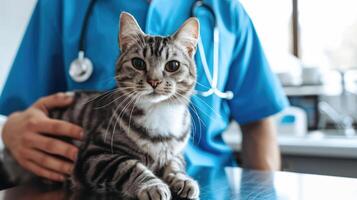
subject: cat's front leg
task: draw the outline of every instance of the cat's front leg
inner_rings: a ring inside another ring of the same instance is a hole
[[[167,184],[165,183],[154,175],[151,170],[147,169],[147,167],[140,163],[138,163],[134,172],[133,170],[131,185],[135,185],[137,188],[135,192],[136,194],[137,192],[137,198],[140,200],[170,200],[171,198],[171,192]]]
[[[84,187],[101,192],[118,192],[129,198],[137,198],[140,200],[171,200],[171,193],[167,184],[157,177],[144,165],[138,160],[131,157],[124,153],[112,154],[101,153],[102,149],[99,146],[89,145],[86,151],[81,155],[77,161],[74,176],[75,174],[75,183],[77,182]]]
[[[181,156],[177,156],[171,160],[164,166],[163,171],[163,179],[170,187],[172,191],[180,197],[183,198],[194,199],[198,199],[199,197],[199,187],[198,183],[186,174],[185,169],[185,164],[184,160]]]

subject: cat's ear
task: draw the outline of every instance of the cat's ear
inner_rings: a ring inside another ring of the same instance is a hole
[[[120,15],[119,34],[119,47],[123,53],[128,47],[129,47],[136,42],[137,42],[137,38],[145,35],[143,31],[141,29],[134,17],[130,14],[126,12],[122,12]]]
[[[199,31],[200,33],[199,26],[199,22],[197,18],[192,17],[187,20],[184,23],[173,36],[175,42],[186,49],[188,53],[191,57],[195,54],[196,50],[197,43],[199,38]]]

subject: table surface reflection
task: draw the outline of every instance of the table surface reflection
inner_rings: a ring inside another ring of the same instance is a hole
[[[201,190],[200,200],[294,200],[341,199],[346,200],[353,199],[357,199],[357,179],[337,177],[313,175],[283,172],[266,172],[228,167],[217,168],[197,167],[193,167],[189,170],[189,174],[195,178],[199,182]],[[52,200],[103,199],[107,200],[116,199],[124,199],[117,195],[109,194],[103,195],[86,192],[67,192],[64,190],[44,185],[33,184],[31,185],[20,186],[5,190],[0,192],[0,200]]]

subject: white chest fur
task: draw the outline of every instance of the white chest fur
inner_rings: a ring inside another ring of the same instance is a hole
[[[184,130],[183,124],[185,119],[186,105],[158,104],[158,105],[145,108],[145,116],[140,119],[142,125],[147,128],[152,136],[170,136],[172,135],[176,137],[180,137]]]
[[[145,114],[143,116],[136,119],[136,122],[147,129],[147,134],[153,137],[158,136],[168,137],[173,136],[176,138],[180,138],[184,133],[187,129],[187,126],[190,126],[190,116],[185,113],[187,109],[187,105],[159,104],[155,106],[142,104],[137,106],[144,110]],[[133,140],[142,150],[150,155],[156,161],[151,165],[152,169],[156,169],[156,167],[162,167],[169,160],[174,156],[181,153],[185,146],[188,140],[189,134],[181,141],[175,139],[166,141],[158,142],[153,143],[151,140],[140,137],[140,133],[134,131],[127,136]]]

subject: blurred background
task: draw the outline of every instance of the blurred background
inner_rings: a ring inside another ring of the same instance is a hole
[[[255,25],[272,68],[277,75],[282,84],[292,106],[276,116],[276,120],[279,136],[279,142],[283,160],[283,169],[287,171],[357,177],[357,139],[355,130],[357,119],[357,19],[357,1],[352,0],[241,0]],[[237,129],[235,123],[225,135],[226,140],[238,153],[240,149],[240,137],[233,134]]]
[[[36,0],[0,0],[0,93],[1,93],[3,86],[17,50],[20,44],[23,35],[32,12],[36,2]]]
[[[271,66],[281,82],[292,106],[275,117],[278,129],[280,146],[283,158],[283,169],[287,171],[357,177],[357,139],[355,131],[357,120],[357,21],[357,0],[240,0],[251,17],[259,35]],[[37,0],[0,0],[0,93],[34,6]],[[233,123],[225,135],[225,140],[236,150],[239,158],[241,136],[234,134],[239,130],[238,125]]]

